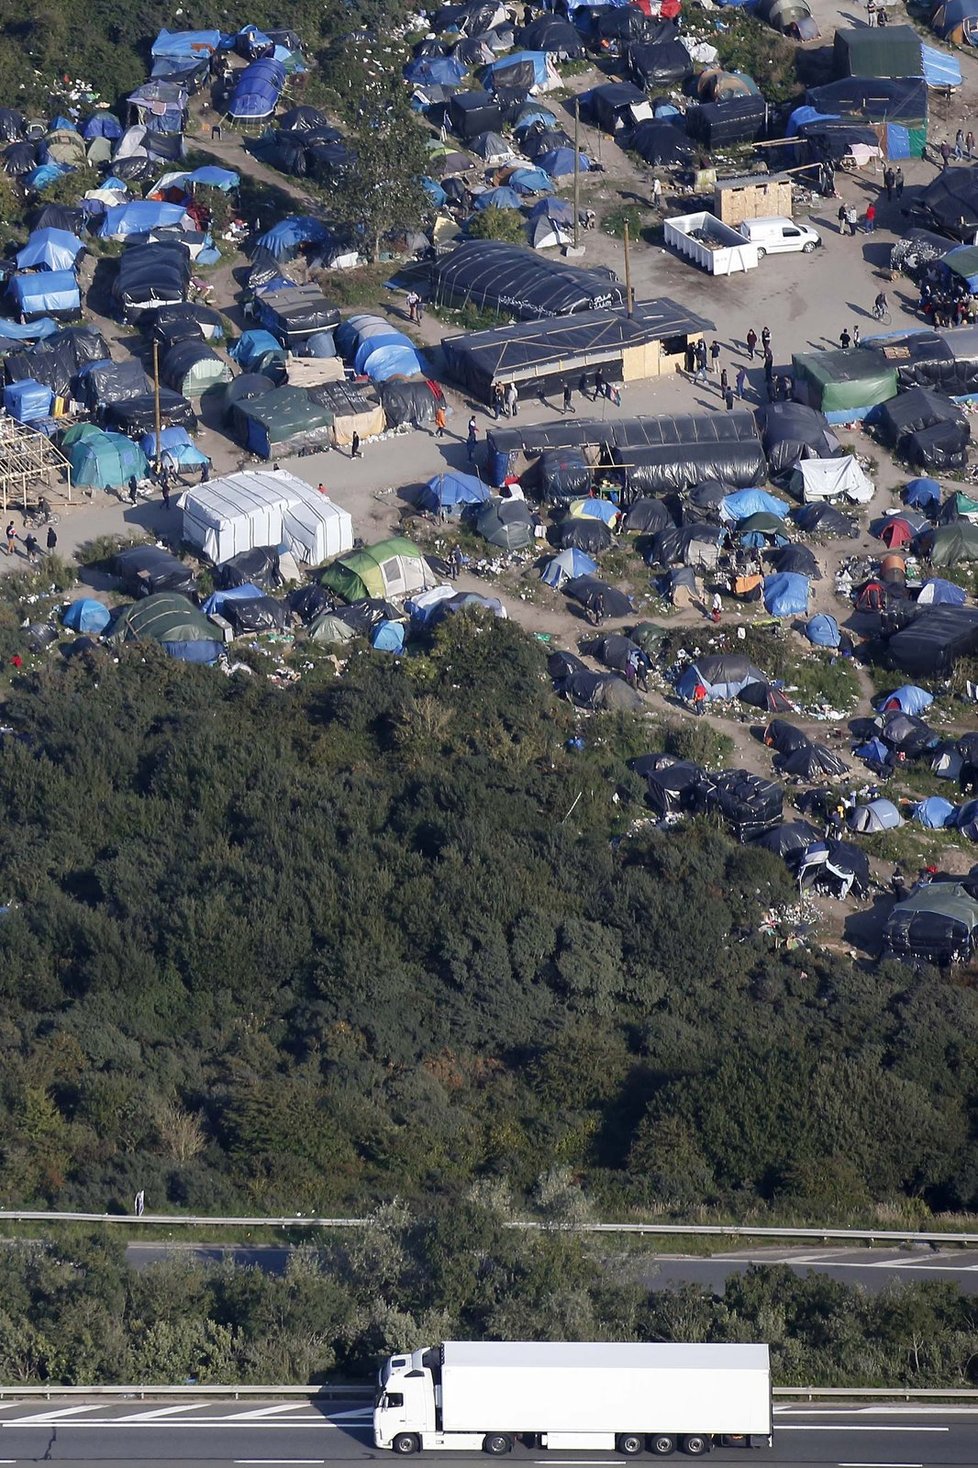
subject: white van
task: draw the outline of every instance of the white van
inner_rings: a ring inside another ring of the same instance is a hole
[[[767,217],[745,220],[740,224],[739,231],[746,240],[756,245],[759,259],[767,254],[795,251],[811,253],[822,244],[821,237],[814,229],[785,217]]]

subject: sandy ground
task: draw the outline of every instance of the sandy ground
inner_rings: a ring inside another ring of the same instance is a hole
[[[841,197],[863,211],[871,198],[877,202],[879,226],[875,234],[840,237],[836,223],[837,199],[813,210],[809,221],[822,233],[823,247],[814,254],[767,257],[756,271],[730,278],[709,277],[662,249],[639,241],[632,248],[632,276],[637,298],[667,295],[712,319],[731,381],[740,365],[748,366],[748,407],[765,400],[762,370],[748,365],[743,343],[747,329],[769,326],[777,368],[787,370],[792,352],[837,345],[841,329],[858,324],[865,338],[873,331],[871,308],[892,243],[901,234],[905,218],[896,203],[888,207],[876,174],[838,175]],[[351,512],[357,534],[369,543],[399,525],[410,510],[414,489],[447,466],[466,468],[465,425],[474,407],[449,387],[449,435],[442,441],[423,431],[392,435],[364,446],[364,458],[355,461],[339,450],[280,463],[312,484],[324,482],[335,501]],[[58,529],[59,551],[69,558],[81,544],[103,534],[148,533],[176,544],[181,514],[151,498],[134,507],[107,493],[78,497],[74,503],[64,507]],[[845,619],[850,610],[834,596],[834,571],[840,556],[881,550],[864,529],[869,520],[893,504],[907,475],[858,428],[841,436],[859,452],[873,457],[877,494],[863,517],[861,540],[817,547],[825,578],[815,584],[815,607]],[[716,387],[700,387],[679,375],[625,388],[620,409],[575,402],[578,414],[601,417],[684,411],[723,411]],[[600,148],[606,172],[586,177],[582,201],[602,213],[625,202],[647,208],[650,225],[658,221],[648,204],[651,177],[605,137]],[[585,627],[558,593],[521,600],[508,577],[504,596],[509,612],[530,630],[548,635],[554,645],[576,649]],[[301,185],[255,162],[232,134],[211,143],[208,124],[195,144],[224,164],[261,176],[294,196],[298,211],[311,207]],[[820,903],[832,939],[873,951],[886,903],[852,921],[853,905]],[[965,85],[949,104],[937,103],[932,145],[968,121],[978,102],[978,60],[962,54]],[[207,408],[199,442],[213,460],[215,476],[255,462],[223,434]],[[716,723],[734,739],[738,764],[768,775],[771,757],[750,733],[751,721],[721,716]],[[98,288],[90,292],[87,314],[99,324],[119,358],[142,350],[141,339],[103,314],[104,298]],[[598,231],[582,233],[586,263],[609,265],[624,277],[621,243]],[[835,26],[864,23],[862,8],[814,0],[814,12],[829,46]],[[895,325],[917,323],[914,300],[906,282],[887,286]],[[229,266],[213,275],[213,304],[237,317],[237,287]],[[903,166],[908,185],[904,205],[935,176],[935,165],[917,160]],[[447,330],[429,313],[419,333],[437,370],[439,339]],[[557,404],[522,403],[521,418],[532,423],[556,417]],[[648,696],[649,712],[687,717],[673,702],[654,692]],[[404,325],[402,298],[385,291],[377,307]],[[689,625],[691,645],[701,644],[710,629],[692,612],[678,618]],[[597,156],[597,135],[582,126],[582,149]],[[484,577],[462,575],[460,586],[489,591]],[[871,686],[864,673],[859,713],[867,713]],[[24,566],[23,559],[0,557],[0,572]],[[475,407],[481,438],[491,419],[483,408]],[[729,603],[725,623],[751,615]],[[593,73],[574,80],[581,91],[601,78]],[[957,865],[966,864],[964,852],[948,856]],[[883,865],[877,873],[885,881],[891,869]],[[825,725],[812,724],[812,731],[824,736]]]

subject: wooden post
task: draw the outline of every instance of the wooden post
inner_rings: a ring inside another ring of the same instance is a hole
[[[154,338],[153,343],[153,375],[155,431],[156,437],[154,467],[158,474],[162,460],[161,437],[161,414],[160,391],[159,362],[159,342]]]
[[[579,106],[579,98],[575,96],[574,123],[574,178],[573,197],[574,219],[574,232],[573,237],[575,251],[579,248],[580,179],[579,129],[580,125]]]
[[[631,318],[633,307],[630,262],[630,249],[629,228],[626,220],[624,227],[624,257],[626,300],[626,315]]]

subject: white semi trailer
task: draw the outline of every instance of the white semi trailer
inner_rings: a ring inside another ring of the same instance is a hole
[[[447,1342],[391,1357],[381,1369],[374,1418],[374,1445],[406,1456],[427,1449],[481,1450],[491,1455],[506,1455],[518,1441],[543,1449],[615,1451],[629,1457],[647,1450],[662,1457],[677,1449],[698,1457],[715,1445],[771,1446],[772,1410],[768,1346],[760,1345],[486,1342]]]

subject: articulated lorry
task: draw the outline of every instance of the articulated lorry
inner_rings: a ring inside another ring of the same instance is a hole
[[[611,1451],[630,1457],[646,1451],[662,1457],[677,1449],[698,1457],[714,1446],[771,1446],[772,1408],[768,1346],[764,1345],[484,1342],[449,1342],[389,1358],[381,1369],[374,1418],[374,1445],[406,1456],[422,1450],[480,1450],[495,1456],[507,1454],[517,1442],[542,1449]]]

